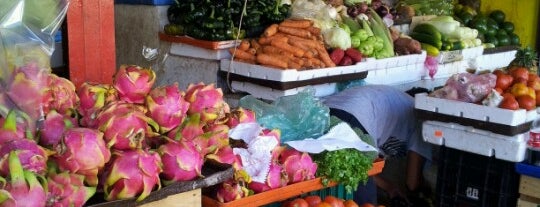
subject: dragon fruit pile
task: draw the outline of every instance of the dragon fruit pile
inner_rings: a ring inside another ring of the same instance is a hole
[[[133,65],[122,65],[113,77],[113,84],[86,82],[77,89],[70,81],[39,69],[33,64],[16,69],[11,81],[4,91],[0,91],[0,112],[7,115],[0,118],[0,184],[0,206],[83,206],[97,191],[104,192],[104,200],[130,199],[143,200],[153,191],[171,183],[198,179],[203,177],[201,171],[206,159],[232,165],[236,171],[234,178],[218,186],[216,199],[225,202],[248,196],[248,187],[257,193],[313,178],[317,167],[308,154],[277,145],[272,152],[272,163],[265,183],[252,182],[243,169],[240,157],[234,153],[229,141],[229,130],[240,124],[256,122],[254,112],[243,108],[230,109],[224,100],[222,90],[211,84],[190,84],[184,92],[175,84],[154,88],[156,78],[153,70]],[[280,131],[264,129],[260,136],[271,136],[279,141]],[[35,121],[37,117],[41,117],[40,122]]]

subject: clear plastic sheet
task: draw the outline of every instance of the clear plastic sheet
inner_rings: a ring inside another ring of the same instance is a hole
[[[37,121],[43,119],[42,101],[44,92],[48,83],[48,76],[51,72],[50,65],[50,58],[54,50],[55,39],[54,38],[67,12],[69,0],[1,0],[0,5],[0,104],[1,108],[0,115],[5,116],[7,111],[14,109],[18,109],[27,114],[32,121]]]
[[[329,128],[330,117],[329,114],[329,108],[322,103],[319,99],[314,96],[314,90],[309,89],[290,96],[284,96],[279,98],[271,104],[261,101],[250,95],[243,97],[239,102],[239,106],[253,110],[255,112],[257,121],[265,128],[274,129],[276,128],[281,130],[281,142],[300,140],[307,138],[315,138],[324,134]]]

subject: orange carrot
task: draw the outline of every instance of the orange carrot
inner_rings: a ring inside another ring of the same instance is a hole
[[[302,67],[303,66],[299,64],[292,60],[289,60],[288,63],[289,68],[288,66],[288,68],[300,70]]]
[[[313,21],[305,19],[286,19],[280,23],[280,26],[290,27],[297,28],[307,28],[313,25]]]
[[[288,68],[288,63],[275,56],[273,56],[270,54],[260,53],[262,54],[258,54],[256,57],[257,62],[263,65],[268,65],[273,67],[285,69]]]
[[[295,36],[289,36],[289,43],[296,42],[295,44],[301,44],[305,46],[306,47],[315,49],[320,48],[321,48],[322,44],[322,43],[319,42],[311,39],[302,38]]]
[[[276,24],[273,24],[271,25],[265,29],[265,30],[263,34],[265,37],[269,37],[272,36],[278,32],[278,26],[280,25]]]
[[[291,58],[295,56],[291,53],[273,46],[269,45],[265,45],[267,46],[263,46],[262,52],[264,53],[273,54],[278,54],[283,56],[287,58]]]
[[[254,48],[250,48],[245,52],[251,53],[249,54],[256,55],[257,54],[257,50]]]
[[[321,33],[321,29],[317,27],[316,27],[311,26],[305,29],[310,32],[313,36],[319,36]]]
[[[286,42],[284,42],[272,41],[271,44],[273,46],[281,49],[291,53],[295,55],[294,56],[298,57],[302,57],[304,55],[305,51],[299,48],[291,46],[291,45]]]
[[[250,42],[251,47],[255,49],[256,51],[260,51],[258,50],[262,49],[260,44],[259,44],[257,40],[253,39],[251,39]]]
[[[279,33],[279,32],[269,37],[260,37],[258,42],[262,45],[266,45],[271,44],[269,43],[275,39],[280,39],[284,40],[283,38],[287,36],[283,33]]]
[[[336,66],[330,58],[328,52],[324,49],[318,48],[319,58],[321,60],[325,67],[334,67]]]
[[[255,60],[255,55],[252,54],[248,52],[242,50],[238,50],[234,51],[234,48],[230,48],[229,51],[233,56],[241,59],[250,60]]]
[[[245,51],[250,48],[250,43],[247,39],[243,39],[239,45],[238,48],[238,50],[242,50]]]
[[[286,34],[287,34],[304,38],[311,38],[312,36],[312,34],[308,31],[304,29],[291,27],[281,26],[279,26],[278,29],[278,31],[282,32]]]

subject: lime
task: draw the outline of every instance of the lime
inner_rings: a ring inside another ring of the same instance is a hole
[[[497,36],[496,36],[498,40],[499,44],[498,46],[504,46],[512,44],[510,42],[510,37],[506,34],[497,34]]]
[[[485,41],[483,42],[488,43],[490,43],[496,46],[500,45],[499,44],[499,42],[497,38],[493,35],[494,36],[490,35],[486,35],[485,37]]]
[[[513,23],[511,22],[506,21],[506,22],[501,23],[501,24],[500,28],[503,29],[508,33],[512,33],[514,31],[514,27],[515,28]]]
[[[511,33],[508,35],[510,39],[510,45],[520,45],[520,38],[517,34],[513,33]]]

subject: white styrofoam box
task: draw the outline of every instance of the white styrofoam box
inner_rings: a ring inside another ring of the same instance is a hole
[[[375,60],[375,70],[385,69],[392,68],[409,65],[418,63],[422,63],[423,64],[426,58],[426,51],[423,50],[421,54],[414,54],[398,56],[388,58],[378,59],[373,59],[374,62]]]
[[[416,80],[416,81],[404,83],[394,84],[393,86],[398,89],[404,91],[406,91],[412,88],[417,87],[425,88],[429,90],[433,90],[437,87],[443,86],[446,82],[447,78],[432,79],[430,78],[428,79]]]
[[[482,55],[484,50],[483,46],[477,46],[479,47],[465,48],[467,49],[448,51],[441,51],[437,59],[439,63],[448,63],[456,61],[473,59]]]
[[[441,146],[442,145],[452,148],[491,157],[494,156],[498,159],[514,162],[522,162],[525,158],[527,144],[526,143],[528,137],[528,132],[512,136],[507,136],[498,134],[488,131],[476,129],[472,127],[465,126],[453,123],[447,123],[435,121],[424,121],[422,127],[422,134],[424,141]]]
[[[462,60],[458,61],[450,62],[448,63],[438,64],[437,72],[435,74],[433,78],[437,79],[440,78],[447,78],[455,74],[460,73],[466,72],[466,69],[468,65],[468,61]]]
[[[453,100],[431,97],[424,93],[415,95],[415,108],[432,112],[459,117],[467,118],[480,121],[502,124],[512,126],[516,126],[533,120],[537,118],[538,114],[536,110],[526,111],[525,109],[511,110],[496,107],[492,107],[471,103]]]
[[[482,55],[476,58],[476,65],[482,70],[492,70],[500,68],[507,67],[514,59],[517,52],[517,50],[511,50],[509,51]]]
[[[421,54],[416,54],[400,56],[389,58],[374,60],[375,64],[375,69],[370,70],[365,80],[368,84],[383,84],[392,85],[416,81],[420,80],[426,75],[424,67],[424,63],[426,56],[426,52],[423,50]]]
[[[234,90],[246,92],[254,96],[254,97],[269,100],[275,100],[280,97],[284,96],[293,95],[306,89],[309,87],[313,88],[315,91],[315,96],[320,97],[330,95],[337,92],[336,83],[327,83],[323,84],[306,86],[285,90],[279,90],[270,88],[247,82],[232,81],[231,86]]]
[[[374,68],[374,62],[369,60],[357,63],[358,64],[347,66],[340,66],[336,67],[315,69],[303,70],[288,69],[284,70],[257,65],[234,61],[227,59],[222,59],[220,70],[229,72],[247,77],[266,80],[270,80],[284,82],[307,80],[346,74],[352,74],[366,71],[370,68]]]
[[[171,55],[185,56],[190,57],[205,59],[218,60],[229,58],[232,56],[228,50],[229,49],[218,49],[216,50],[199,47],[188,44],[182,43],[171,43],[170,52]]]

